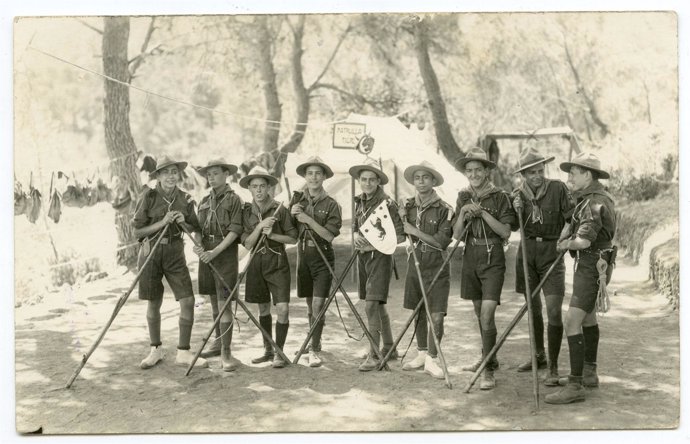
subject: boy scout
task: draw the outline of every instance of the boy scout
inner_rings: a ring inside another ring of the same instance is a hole
[[[204,264],[212,263],[232,290],[235,285],[238,273],[238,239],[242,233],[242,200],[234,192],[227,183],[228,176],[235,173],[238,168],[234,165],[226,163],[224,159],[210,160],[206,166],[199,169],[199,173],[206,177],[211,188],[210,193],[203,198],[199,206],[199,219],[202,237],[202,247],[194,247],[194,251]],[[221,343],[221,366],[224,371],[233,371],[237,366],[237,360],[231,356],[231,345],[233,329],[233,318],[229,308],[222,313],[220,323],[220,338],[215,339]],[[215,285],[215,292],[210,297],[216,300],[215,304],[217,317],[219,304],[224,305],[229,293],[216,274],[212,272]]]
[[[470,186],[460,191],[458,195],[454,228],[455,237],[462,233],[466,223],[471,225],[466,235],[461,279],[461,298],[472,300],[479,325],[482,342],[482,357],[486,356],[495,344],[497,333],[495,322],[495,310],[499,304],[506,269],[503,245],[517,225],[516,214],[512,208],[508,194],[495,187],[490,180],[490,170],[496,168],[496,164],[488,159],[486,153],[480,148],[475,148],[457,161],[458,168],[469,180]],[[480,386],[481,390],[492,390],[495,386],[494,370],[498,368],[498,362],[495,356],[484,370]],[[476,371],[482,360],[473,365],[462,367],[466,371]]]
[[[242,216],[243,226],[242,243],[250,251],[264,234],[266,238],[258,245],[253,258],[247,270],[245,298],[246,302],[259,304],[259,323],[270,336],[272,331],[271,298],[276,308],[277,318],[275,329],[275,343],[283,350],[289,326],[290,270],[284,244],[296,244],[298,231],[294,226],[288,210],[272,198],[272,187],[277,184],[278,180],[259,167],[255,167],[249,174],[240,180],[240,186],[250,190],[253,201],[244,205]],[[264,338],[264,354],[252,360],[254,364],[272,361],[273,368],[283,368],[286,364],[278,353],[274,353],[270,343]]]
[[[545,402],[552,404],[565,404],[585,400],[585,387],[598,387],[598,377],[596,372],[599,337],[599,328],[595,310],[600,287],[598,266],[606,265],[606,283],[610,281],[616,248],[611,244],[616,228],[616,217],[613,198],[604,188],[598,179],[609,179],[609,173],[601,169],[599,158],[590,153],[581,153],[569,162],[561,163],[560,169],[568,173],[568,179],[577,202],[570,226],[566,225],[558,243],[558,251],[569,250],[575,257],[575,273],[573,279],[573,289],[569,308],[566,315],[565,328],[568,342],[571,368],[567,386],[555,393],[546,395]]]
[[[332,169],[317,157],[312,157],[297,167],[295,172],[306,179],[305,191],[294,193],[290,206],[291,214],[296,226],[299,222],[298,251],[300,258],[298,270],[297,296],[306,299],[308,310],[308,320],[311,328],[314,316],[320,313],[331,288],[332,275],[316,248],[319,247],[333,269],[335,258],[331,243],[335,237],[339,235],[342,224],[341,208],[335,200],[327,194],[323,187],[323,181],[333,176]],[[321,350],[321,337],[325,319],[324,315],[314,329],[308,359],[310,367],[320,367],[321,359],[318,354]],[[316,245],[306,231],[311,229]]]
[[[415,197],[408,199],[400,209],[405,233],[411,235],[426,290],[444,261],[443,252],[451,242],[452,228],[450,222],[453,216],[453,208],[439,197],[433,188],[444,183],[443,176],[425,161],[418,165],[412,165],[404,170],[404,179],[415,187]],[[417,316],[416,334],[418,353],[416,357],[403,365],[402,370],[414,370],[423,368],[426,373],[436,378],[444,379],[443,371],[440,365],[434,340],[429,338],[431,330],[427,325],[427,316],[424,306]],[[450,282],[450,265],[446,264],[433,289],[426,295],[430,312],[439,343],[443,335],[443,323],[447,310]],[[420,285],[412,255],[408,253],[408,266],[404,294],[404,308],[414,310],[422,298]]]
[[[374,248],[359,231],[359,227],[363,225],[369,217],[382,203],[386,204],[395,229],[395,233],[387,233],[388,236],[396,235],[396,243],[404,242],[404,232],[402,222],[398,213],[397,204],[388,197],[383,190],[382,186],[388,182],[388,177],[382,170],[370,165],[357,165],[350,168],[349,172],[352,177],[358,180],[362,193],[354,198],[355,202],[355,219],[353,226],[355,248],[358,252],[359,288],[359,298],[366,301],[366,312],[369,330],[376,344],[382,339],[383,343],[382,355],[386,355],[394,343],[389,316],[386,309],[389,287],[393,264],[393,259],[392,255],[382,253]],[[365,360],[359,367],[359,371],[371,371],[378,367],[378,361],[372,348]]]
[[[160,336],[161,310],[164,288],[161,278],[165,277],[180,305],[179,328],[179,338],[175,363],[182,365],[189,365],[195,357],[190,348],[190,341],[194,317],[194,294],[184,252],[183,232],[179,226],[184,226],[195,233],[197,240],[200,227],[194,208],[192,197],[177,187],[181,172],[186,166],[187,162],[178,162],[164,155],[153,174],[157,180],[156,188],[146,190],[140,197],[132,222],[135,236],[143,241],[139,257],[139,267],[148,255],[148,245],[166,225],[170,226],[148,265],[144,270],[139,281],[139,298],[148,301],[147,318],[151,349],[149,354],[140,364],[142,369],[151,368],[163,359],[164,355]],[[207,362],[203,359],[198,359],[195,365],[206,368]]]
[[[514,173],[521,173],[523,181],[519,188],[513,194],[513,205],[516,211],[523,214],[528,273],[531,289],[535,288],[559,255],[556,247],[559,236],[566,222],[571,216],[573,205],[568,189],[562,181],[544,178],[545,165],[555,159],[553,156],[546,158],[535,149],[530,147],[524,150],[520,158],[520,166]],[[558,386],[558,359],[563,335],[562,314],[562,304],[565,292],[565,265],[562,256],[542,287],[546,304],[548,323],[547,331],[549,376],[544,381],[547,386]],[[547,364],[543,335],[544,331],[541,297],[532,298],[533,318],[538,368],[545,368]],[[525,287],[521,243],[516,256],[516,292],[525,294]],[[518,367],[519,372],[532,371],[531,359]]]

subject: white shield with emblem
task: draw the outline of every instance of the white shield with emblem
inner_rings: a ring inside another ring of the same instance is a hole
[[[385,200],[376,208],[359,228],[360,232],[374,248],[383,253],[389,255],[394,253],[397,246],[397,237],[394,225]]]

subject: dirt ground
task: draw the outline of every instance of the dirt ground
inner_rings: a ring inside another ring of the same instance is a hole
[[[183,367],[174,365],[178,308],[170,293],[166,293],[162,314],[162,335],[167,358],[153,369],[142,371],[137,364],[149,352],[144,302],[137,299],[136,289],[70,390],[63,388],[111,314],[115,303],[134,278],[130,272],[48,294],[40,304],[19,307],[15,312],[16,360],[16,428],[21,434],[40,430],[45,434],[324,431],[555,430],[572,429],[640,429],[677,427],[680,413],[679,319],[647,279],[648,271],[620,260],[610,289],[612,308],[601,320],[599,359],[600,388],[587,390],[587,402],[568,406],[551,406],[543,403],[543,396],[555,389],[540,386],[540,410],[535,414],[531,373],[516,373],[516,367],[528,357],[529,343],[526,316],[513,332],[498,355],[502,367],[496,372],[496,390],[462,392],[472,375],[459,369],[479,357],[480,343],[471,304],[460,299],[457,278],[453,283],[442,346],[449,368],[453,389],[421,372],[402,372],[400,360],[391,363],[391,371],[359,373],[357,353],[365,344],[348,338],[332,304],[323,337],[323,367],[314,369],[305,366],[306,360],[282,370],[248,363],[261,349],[261,336],[251,323],[241,324],[241,332],[235,332],[233,350],[244,365],[231,374],[220,371],[218,358],[210,359],[210,369],[196,369],[186,378]],[[514,259],[517,241],[513,241],[507,254],[509,261],[502,302],[497,312],[497,325],[500,335],[523,303],[514,290]],[[296,298],[292,300],[286,353],[292,357],[306,336],[306,304]],[[399,333],[410,313],[402,308],[403,271],[400,280],[393,282],[389,306],[395,336]],[[211,322],[210,303],[197,296],[196,322],[191,343],[198,347]],[[346,325],[358,338],[361,333],[341,296],[337,299]],[[568,347],[564,339],[560,362],[561,374],[568,374]],[[572,287],[572,260],[567,259],[567,289]],[[345,288],[356,299],[356,286],[347,279]],[[337,268],[338,273],[349,253],[341,252]],[[399,347],[401,354],[409,342],[409,332]],[[461,261],[455,259],[453,266],[456,272]],[[401,255],[397,265],[405,269]],[[409,356],[416,354],[413,344]]]

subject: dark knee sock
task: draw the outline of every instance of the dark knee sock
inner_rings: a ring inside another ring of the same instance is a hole
[[[161,344],[160,332],[161,320],[160,316],[153,318],[147,316],[147,320],[148,328],[150,339],[150,346],[160,346]]]
[[[584,339],[584,361],[590,363],[596,363],[597,361],[598,348],[599,338],[599,328],[598,324],[596,325],[582,328]]]
[[[488,330],[483,330],[482,339],[482,356],[486,357],[493,348],[496,342],[497,332],[496,327]],[[496,360],[496,356],[495,354],[491,361],[492,362]]]
[[[219,313],[219,304],[218,299],[216,295],[210,295],[209,297],[211,302],[212,308],[212,315],[214,320],[218,317]],[[222,333],[222,328],[221,330],[220,324],[216,324],[215,331],[215,338],[219,338]]]
[[[233,328],[232,329],[233,324],[230,322],[222,322],[222,320],[219,324],[219,328],[221,332],[221,342],[222,348],[226,349],[226,350],[230,351],[232,338]]]
[[[548,359],[550,364],[555,366],[557,364],[561,346],[563,333],[563,325],[557,325],[559,326],[548,324],[547,329],[548,351]]]
[[[321,338],[324,325],[324,319],[322,318],[316,324],[313,332],[311,344],[314,351],[317,352],[321,351]]]
[[[178,349],[183,350],[190,350],[190,342],[193,323],[193,318],[192,320],[179,317],[179,334]]]
[[[394,341],[391,327],[390,318],[387,311],[383,310],[379,310],[381,322],[381,336],[384,348],[388,349],[392,347]]]
[[[533,314],[533,321],[535,340],[536,349],[537,353],[544,353],[545,349],[544,344],[544,325],[543,318],[541,310],[537,311],[535,310]]]
[[[584,354],[585,350],[583,333],[567,337],[569,348],[570,362],[571,370],[570,375],[572,376],[581,377],[583,372],[584,362]]]
[[[381,323],[380,316],[376,315],[371,318],[368,317],[368,323],[369,331],[372,337],[373,341],[377,348],[381,347],[380,346],[380,340],[381,332],[380,334],[381,327]],[[369,347],[372,347],[371,343]],[[373,351],[373,348],[370,349]]]
[[[269,315],[259,316],[259,323],[263,330],[265,330],[268,336],[272,338],[272,314],[267,314]],[[267,350],[272,350],[270,342],[262,335],[264,347]]]
[[[275,325],[275,331],[276,345],[282,350],[284,347],[289,327],[289,322],[283,323],[277,321]]]
[[[418,319],[416,327],[416,334],[417,346],[418,350],[425,350],[430,349],[428,338],[428,326],[426,314],[423,310],[419,312],[417,319]]]
[[[437,324],[435,322],[434,326],[436,330],[436,336],[440,345],[441,339],[442,341],[444,327],[443,324],[443,319],[441,322]],[[432,357],[436,357],[438,352],[435,343],[432,338],[428,343],[428,355]],[[430,327],[428,333],[429,337],[432,337],[432,333]]]

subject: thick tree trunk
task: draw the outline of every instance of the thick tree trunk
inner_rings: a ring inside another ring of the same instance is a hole
[[[264,15],[256,18],[258,38],[258,49],[259,71],[263,90],[266,109],[266,119],[264,137],[263,151],[270,152],[278,149],[278,143],[280,132],[280,124],[282,111],[278,93],[275,70],[273,65],[272,54],[272,47],[273,37],[269,31],[267,19]]]
[[[414,25],[414,30],[415,50],[420,71],[427,94],[432,115],[437,142],[443,155],[452,163],[460,156],[464,154],[454,139],[448,119],[445,105],[438,80],[430,60],[428,45],[428,32],[425,20],[417,20]]]
[[[104,116],[105,142],[108,155],[111,160],[111,174],[119,179],[124,191],[129,193],[130,203],[119,210],[115,218],[115,222],[118,235],[118,245],[117,260],[119,265],[131,266],[136,263],[137,250],[136,245],[125,247],[136,243],[131,224],[136,199],[141,188],[141,183],[136,165],[137,151],[131,132],[129,121],[130,102],[128,86],[105,79]],[[105,75],[126,83],[130,82],[127,51],[130,25],[128,17],[105,17],[102,44],[103,67]]]
[[[293,89],[295,97],[297,114],[296,115],[297,122],[289,139],[279,150],[283,153],[290,153],[295,152],[303,139],[307,128],[307,123],[309,118],[310,104],[309,92],[305,86],[303,77],[302,62],[302,57],[303,53],[302,42],[304,30],[305,16],[299,15],[297,24],[293,29],[293,43],[290,61]]]

